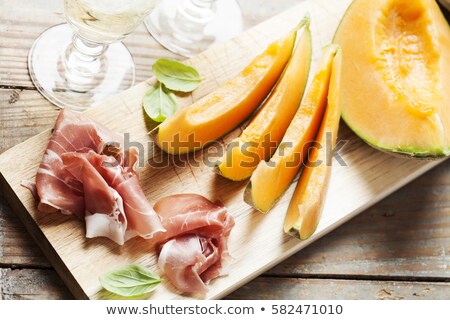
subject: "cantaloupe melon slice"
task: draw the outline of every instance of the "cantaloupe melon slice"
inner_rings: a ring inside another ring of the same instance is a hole
[[[159,125],[157,129],[152,132],[151,136],[159,147],[166,152],[172,154],[181,154],[190,152],[200,149],[206,144],[214,141],[235,128],[253,112],[267,96],[282,73],[293,51],[297,33],[297,28],[284,37],[269,45],[267,49],[253,60],[241,73],[218,89],[187,107],[180,109],[171,117]]]
[[[342,47],[343,61],[343,76],[341,89],[343,93],[342,110],[342,117],[352,130],[370,145],[383,150],[409,156],[438,158],[448,156],[450,152],[450,28],[434,0],[354,0],[344,17],[336,33],[334,41]]]
[[[298,110],[288,128],[278,148],[269,161],[261,161],[252,176],[244,194],[244,200],[258,210],[265,213],[269,211],[290,185],[297,174],[307,154],[308,149],[316,135],[325,109],[333,60],[338,48],[335,44],[326,47],[316,73]]]
[[[316,141],[314,145],[310,150],[307,163],[302,172],[289,206],[286,216],[284,226],[284,231],[303,240],[310,237],[317,228],[324,204],[328,188],[331,172],[333,155],[333,151],[336,144],[341,111],[341,84],[340,86],[342,64],[341,51],[339,51],[334,58],[325,114],[322,120],[319,131],[315,139]]]
[[[226,153],[219,162],[217,166],[216,171],[223,176],[231,180],[240,181],[249,178],[261,160],[268,160],[275,151],[299,106],[305,90],[310,68],[312,49],[311,33],[309,27],[309,17],[304,20],[305,27],[299,40],[295,50],[287,66],[272,93],[244,131],[241,136],[233,140],[227,147]]]

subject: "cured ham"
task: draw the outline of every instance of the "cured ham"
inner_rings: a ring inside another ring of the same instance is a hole
[[[110,131],[99,124],[85,117],[66,110],[62,110],[57,120],[53,134],[45,152],[36,177],[36,192],[39,199],[38,210],[49,213],[59,211],[65,214],[73,214],[86,221],[86,237],[107,237],[121,245],[131,237],[140,236],[147,239],[152,238],[157,234],[165,231],[158,217],[142,191],[135,168],[138,157],[138,149],[124,151],[121,146],[123,140],[121,136]]]
[[[192,234],[188,234],[173,239],[167,242],[162,248],[158,262],[160,267],[165,273],[173,285],[183,292],[190,293],[206,293],[208,290],[206,284],[212,279],[220,275],[221,263],[221,254],[219,251],[218,245],[214,243],[214,239],[209,239]],[[211,268],[214,272],[209,271]]]
[[[86,226],[86,237],[91,238],[101,236],[105,236],[120,244],[124,243],[127,230],[127,219],[124,208],[122,198],[114,188],[110,187],[95,167],[90,163],[88,159],[91,155],[92,151],[85,153],[78,153],[74,152],[61,154],[61,159],[67,171],[71,173],[77,180],[82,183],[83,188]]]
[[[233,218],[222,204],[214,203],[199,195],[193,194],[174,195],[159,200],[154,207],[148,201],[140,185],[136,167],[139,157],[137,148],[123,149],[122,136],[115,134],[92,120],[66,110],[62,110],[57,120],[55,128],[38,170],[35,185],[29,182],[22,182],[39,199],[38,210],[48,213],[59,211],[65,214],[72,214],[86,221],[86,234],[87,238],[106,237],[121,245],[131,238],[137,236],[153,240],[152,244],[157,244],[160,251],[158,264],[175,287],[186,293],[204,293],[208,291],[207,284],[213,279],[223,274],[229,257],[227,240],[235,223]]]
[[[106,145],[120,145],[121,137],[98,124],[87,118],[64,109],[60,113],[55,126],[52,136],[45,152],[37,173],[36,180],[36,188],[37,194],[40,200],[38,206],[39,211],[48,213],[55,212],[59,210],[65,214],[76,214],[80,219],[84,217],[85,210],[84,205],[84,196],[82,183],[74,178],[65,168],[61,158],[61,154],[69,152],[75,152],[84,149],[89,149],[101,154]]]
[[[158,264],[175,287],[186,293],[206,293],[209,281],[221,275],[224,271],[224,266],[229,258],[227,240],[235,223],[233,218],[221,204],[214,203],[199,195],[193,194],[183,194],[166,197],[158,201],[154,207],[160,217],[166,232],[159,235],[158,239],[162,244]]]
[[[107,236],[119,244],[137,235],[147,239],[153,238],[155,234],[165,231],[153,208],[147,200],[140,186],[138,177],[134,170],[137,159],[137,149],[133,149],[129,168],[111,165],[116,161],[112,156],[100,155],[92,151],[67,153],[63,154],[61,158],[66,169],[79,181],[83,183],[86,207],[86,221],[87,237]]]

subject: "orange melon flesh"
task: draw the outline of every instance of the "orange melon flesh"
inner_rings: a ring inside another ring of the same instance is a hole
[[[160,125],[152,136],[159,147],[166,152],[172,154],[181,154],[190,152],[200,149],[206,144],[219,138],[236,127],[254,111],[269,93],[286,66],[292,53],[296,37],[296,29],[284,37],[270,44],[264,52],[258,56],[237,76],[215,91],[187,107],[178,110],[175,114]]]
[[[344,17],[336,33],[334,41],[342,47],[343,57],[343,69],[342,90],[346,92],[343,96],[342,117],[352,130],[364,140],[376,148],[409,156],[438,158],[450,155],[450,28],[434,0],[355,0]]]
[[[226,153],[220,161],[217,170],[221,175],[231,180],[240,181],[249,178],[261,160],[268,160],[275,151],[298,108],[302,99],[308,78],[310,67],[312,51],[312,47],[311,34],[308,22],[286,69],[269,97],[261,108],[258,113],[248,126],[243,132],[239,138],[235,139],[228,145]]]
[[[316,142],[309,153],[308,162],[302,172],[289,206],[284,223],[284,231],[303,240],[308,239],[314,232],[317,228],[324,204],[328,188],[331,173],[333,153],[336,143],[339,125],[341,109],[340,88],[341,70],[342,58],[339,50],[333,61],[333,64],[326,109],[319,131],[316,138]]]
[[[337,46],[331,45],[326,48],[319,64],[318,70],[314,77],[306,94],[298,110],[288,128],[276,152],[268,162],[262,161],[254,172],[245,191],[244,200],[258,210],[265,213],[269,211],[290,185],[298,172],[307,153],[307,151],[317,132],[325,109],[331,72],[333,58],[337,51]]]

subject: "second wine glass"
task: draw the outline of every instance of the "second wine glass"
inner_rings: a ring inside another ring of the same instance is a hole
[[[151,34],[158,42],[171,51],[181,55],[189,57],[203,51],[216,44],[224,42],[241,33],[243,29],[243,21],[240,7],[236,0],[162,0],[160,3],[145,21],[147,28]]]

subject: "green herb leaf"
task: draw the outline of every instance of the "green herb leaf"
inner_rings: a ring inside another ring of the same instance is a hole
[[[174,114],[178,108],[177,101],[175,95],[166,88],[162,84],[158,82],[155,86],[150,89],[145,95],[143,99],[143,106],[145,111],[149,117],[153,120],[157,122],[163,122],[167,118]]]
[[[178,61],[166,59],[159,59],[153,64],[152,68],[156,78],[168,88],[175,91],[186,92],[190,92],[196,89],[199,85],[202,80],[197,70],[190,66],[184,64]]]
[[[139,265],[131,265],[122,269],[113,271],[100,276],[99,280],[104,289],[115,294],[126,297],[130,297],[142,295],[153,291],[161,281],[160,277],[155,273]]]

